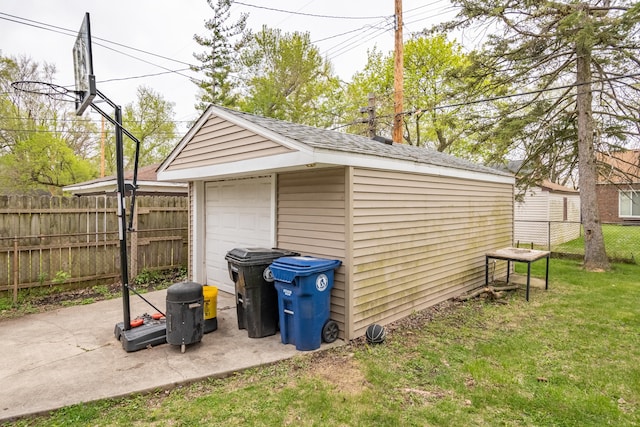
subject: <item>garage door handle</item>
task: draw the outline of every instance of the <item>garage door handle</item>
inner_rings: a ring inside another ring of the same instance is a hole
[[[285,314],[289,314],[292,315],[295,313],[291,310],[285,309],[283,310]]]

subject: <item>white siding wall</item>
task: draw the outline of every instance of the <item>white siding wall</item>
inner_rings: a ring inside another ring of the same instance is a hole
[[[516,202],[515,207],[514,238],[514,243],[527,244],[533,243],[536,245],[548,245],[549,200],[547,191],[542,191],[539,187],[535,187],[527,191],[527,192],[522,202]]]
[[[562,243],[579,237],[580,227],[578,223],[580,219],[580,194],[571,194],[550,192],[536,187],[528,191],[523,201],[515,203],[514,243],[526,246],[531,243],[545,247]],[[567,198],[567,222],[563,224],[564,218],[564,198]]]
[[[549,193],[549,198],[551,229],[550,235],[551,245],[557,245],[578,238],[580,234],[580,199],[579,195],[555,193]],[[564,220],[564,210],[565,198],[567,206],[567,214],[566,223]]]

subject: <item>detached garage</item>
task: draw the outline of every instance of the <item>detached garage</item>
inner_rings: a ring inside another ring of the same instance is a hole
[[[228,276],[225,254],[234,247],[277,247],[313,256],[342,260],[342,266],[337,270],[331,301],[331,318],[339,323],[341,338],[352,339],[362,335],[371,322],[388,323],[482,285],[484,281],[485,252],[513,245],[514,178],[508,174],[427,149],[398,144],[390,145],[359,136],[294,124],[248,114],[210,105],[157,171],[159,180],[189,182],[190,208],[190,279],[200,283],[218,286],[223,291],[234,292],[234,285]]]

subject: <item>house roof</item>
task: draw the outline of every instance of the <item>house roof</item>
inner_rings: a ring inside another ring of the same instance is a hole
[[[544,180],[540,185],[540,188],[547,191],[555,193],[578,194],[580,193],[579,190],[571,188],[552,182],[548,180]]]
[[[601,163],[599,169],[598,183],[603,184],[619,184],[640,183],[640,149],[629,150],[607,153],[599,153],[598,158]]]
[[[265,157],[259,162],[248,162],[246,170],[241,167],[231,168],[237,173],[250,173],[249,167],[262,170],[290,167],[303,167],[311,165],[348,165],[373,167],[420,172],[428,169],[432,173],[447,175],[480,174],[486,178],[489,174],[496,180],[509,182],[513,179],[512,174],[474,163],[430,149],[401,144],[389,144],[375,141],[366,137],[332,130],[322,129],[241,112],[218,106],[211,105],[203,114],[158,169],[160,180],[183,178],[189,179],[220,176],[230,172],[229,168],[218,165],[195,170],[169,171],[172,162],[197,134],[199,130],[209,118],[216,116],[287,147],[296,152],[296,155],[279,154],[281,160],[270,163]]]
[[[158,182],[157,177],[158,163],[138,168],[137,185],[137,194],[150,194],[154,193],[167,194],[187,194],[187,183],[176,183]],[[109,193],[115,193],[117,190],[117,179],[116,175],[112,175],[62,187],[64,191],[69,192],[75,195],[93,195]],[[125,171],[125,182],[131,182],[133,179],[133,171]]]

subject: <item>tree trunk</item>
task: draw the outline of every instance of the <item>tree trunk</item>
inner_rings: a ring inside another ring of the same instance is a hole
[[[593,127],[591,80],[591,50],[588,46],[586,41],[579,41],[576,46],[577,56],[577,74],[576,78],[577,92],[578,134],[579,181],[582,222],[584,230],[584,243],[585,247],[584,268],[589,271],[600,271],[609,269],[609,264],[606,252],[599,215],[596,190],[597,172],[595,161]]]

